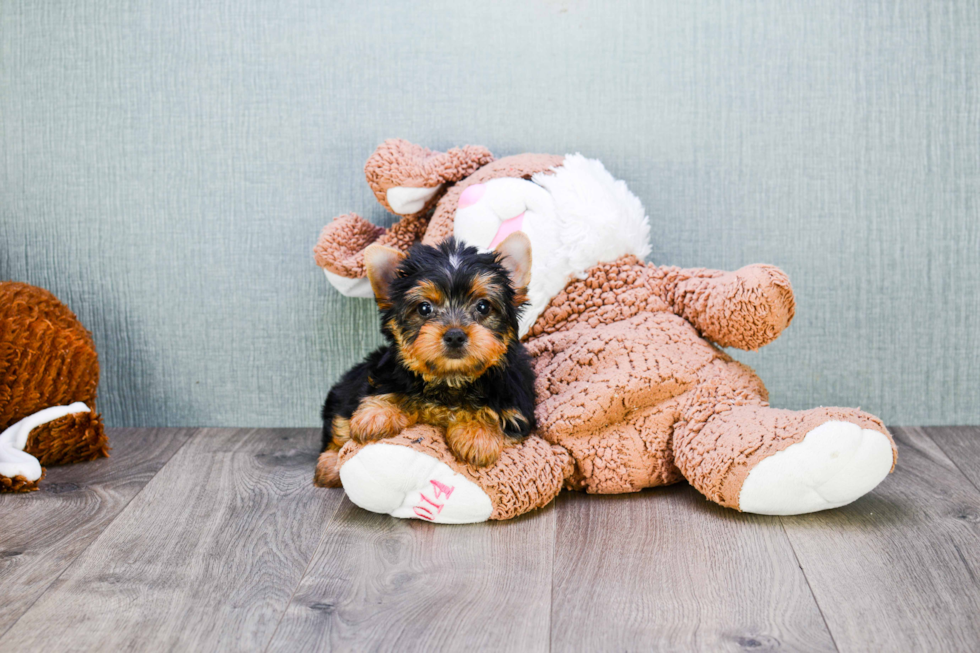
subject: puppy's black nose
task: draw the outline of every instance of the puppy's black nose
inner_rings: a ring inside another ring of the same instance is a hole
[[[468,338],[465,332],[459,328],[452,328],[444,333],[443,340],[446,345],[453,348],[457,348],[461,347],[466,343]]]

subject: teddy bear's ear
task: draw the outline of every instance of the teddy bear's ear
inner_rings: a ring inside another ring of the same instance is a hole
[[[452,149],[447,152],[436,152],[401,139],[390,139],[381,144],[369,158],[365,166],[365,176],[378,201],[393,213],[404,216],[417,214],[428,208],[446,184],[464,179],[481,167],[493,161],[493,156],[486,148],[479,146],[468,146]]]
[[[397,275],[397,268],[406,255],[398,250],[380,245],[371,245],[364,250],[364,260],[367,274],[377,302],[382,307],[389,306],[389,291],[390,285]]]
[[[441,190],[442,184],[432,188],[419,188],[400,186],[389,188],[386,193],[386,200],[388,205],[393,212],[400,215],[409,215],[422,211],[433,197]]]
[[[500,262],[508,272],[512,284],[515,289],[520,291],[526,288],[530,282],[532,261],[531,243],[528,237],[523,233],[518,231],[507,236],[494,250],[500,256]]]

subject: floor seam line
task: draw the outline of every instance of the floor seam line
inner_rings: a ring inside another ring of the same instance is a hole
[[[967,475],[956,461],[955,457],[950,454],[941,444],[941,439],[938,439],[932,436],[926,429],[934,427],[913,427],[919,429],[924,435],[938,447],[943,454],[953,465],[963,478],[964,478],[980,493],[980,486],[971,479],[969,475]]]
[[[264,653],[268,651],[288,610],[302,583],[305,579],[312,563],[316,557],[324,542],[329,532],[329,528],[324,528],[321,537],[318,542],[304,569],[288,599],[277,623],[263,651]],[[345,495],[338,503],[333,514],[327,522],[327,526],[333,523],[344,502]]]
[[[555,603],[554,599],[556,562],[557,552],[559,505],[558,497],[555,497],[553,506],[555,514],[553,524],[552,563],[551,562],[550,602],[548,616],[549,620],[548,637],[548,651],[551,653],[553,647],[554,625],[554,617]]]
[[[800,561],[791,537],[786,529],[783,519],[779,518],[780,526],[789,544],[795,560],[805,580],[808,589],[821,617],[835,650],[839,652],[840,650],[833,632],[826,617],[815,592],[814,591],[807,574]]]
[[[51,581],[27,608],[0,635],[0,643],[24,616],[33,609],[37,602],[41,600],[64,573],[71,569],[90,547],[98,541],[111,526],[125,511],[128,507],[145,489],[152,481],[180,451],[204,429],[196,428],[194,433],[190,436],[173,452],[153,475],[122,507],[119,511],[98,535],[81,550]]]

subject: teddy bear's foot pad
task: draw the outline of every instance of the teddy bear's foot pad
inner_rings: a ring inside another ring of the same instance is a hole
[[[739,509],[744,512],[773,515],[787,515],[804,514],[847,505],[872,490],[887,476],[893,465],[893,449],[888,437],[877,430],[863,429],[857,424],[837,420],[826,422],[808,432],[802,440],[763,460],[755,466],[744,481],[739,497]]]
[[[341,482],[349,499],[363,509],[400,518],[413,518],[436,523],[457,524],[482,522],[489,518],[493,510],[489,496],[474,483],[435,458],[407,447],[382,442],[365,447],[344,463],[340,471]]]

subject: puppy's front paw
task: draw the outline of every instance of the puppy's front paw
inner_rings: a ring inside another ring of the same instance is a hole
[[[350,420],[350,436],[355,442],[363,443],[392,437],[411,425],[411,419],[400,407],[392,395],[378,395],[367,397],[361,401],[358,408],[353,414]]]
[[[513,439],[520,439],[526,437],[531,432],[529,420],[516,408],[514,409],[505,409],[500,414],[500,418],[504,435]]]
[[[486,424],[478,421],[466,421],[452,424],[446,429],[446,441],[451,451],[461,461],[479,467],[491,466],[497,461],[504,446],[504,436],[499,426]]]
[[[328,450],[320,454],[317,464],[314,476],[314,485],[318,487],[332,488],[341,487],[339,468],[338,455],[337,451]]]

